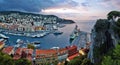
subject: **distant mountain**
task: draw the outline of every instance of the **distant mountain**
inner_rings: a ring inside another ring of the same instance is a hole
[[[76,23],[72,20],[69,20],[60,18],[54,15],[46,15],[33,13],[26,12],[16,11],[0,11],[0,15],[7,15],[13,13],[19,13],[21,15],[29,15],[36,16],[49,17],[56,17],[57,18],[57,22],[60,23],[68,24],[72,23]]]

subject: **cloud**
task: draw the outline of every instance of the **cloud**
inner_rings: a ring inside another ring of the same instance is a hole
[[[43,9],[49,8],[52,7],[57,7],[63,5],[64,6],[68,6],[72,7],[77,6],[77,2],[75,2],[71,0],[0,0],[0,10],[21,10],[31,12],[38,12],[42,10]]]
[[[113,9],[117,8],[115,9],[120,9],[120,0],[102,0],[103,5],[106,5],[112,7]]]
[[[100,18],[105,18],[107,13],[112,10],[120,10],[120,5],[119,7],[120,1],[120,0],[0,0],[0,11],[9,10],[16,10],[21,11],[32,12],[44,14],[51,14],[56,15],[60,17],[70,19],[76,20],[85,19],[83,20],[90,19],[94,19],[98,18],[102,17]]]
[[[83,6],[86,7],[90,6],[89,5],[89,3],[88,2],[84,2],[80,4]]]

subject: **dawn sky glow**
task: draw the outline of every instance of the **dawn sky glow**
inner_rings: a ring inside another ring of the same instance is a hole
[[[107,13],[113,10],[120,10],[119,4],[120,6],[120,0],[0,0],[0,11],[15,10],[20,11],[33,12],[43,14],[51,14],[56,15],[62,18],[70,19],[75,20],[94,20],[100,18],[106,18]]]

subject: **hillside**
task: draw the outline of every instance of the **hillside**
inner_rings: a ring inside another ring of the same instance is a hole
[[[30,15],[34,17],[35,16],[40,16],[48,18],[51,17],[55,17],[56,18],[58,23],[67,23],[65,24],[76,23],[72,20],[69,20],[60,18],[54,15],[46,15],[33,13],[24,12],[16,11],[0,11],[0,15],[6,15],[13,14],[26,15]]]

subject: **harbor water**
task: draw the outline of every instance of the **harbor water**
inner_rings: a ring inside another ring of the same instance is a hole
[[[76,24],[77,26],[78,24],[78,29],[79,27],[81,31],[83,31],[90,32],[93,27],[95,23],[95,21],[80,21],[82,22],[78,22],[73,24],[66,24],[65,27],[61,28],[59,28],[59,31],[62,31],[63,33],[59,35],[50,34],[45,36],[46,37],[40,38],[35,38],[22,36],[18,36],[7,34],[5,35],[9,37],[8,41],[6,43],[7,45],[14,46],[16,44],[16,40],[19,39],[23,40],[25,43],[33,42],[36,41],[40,41],[40,46],[37,48],[42,49],[49,49],[53,47],[58,47],[63,48],[67,46],[71,45],[69,38],[70,38],[70,34],[71,34]]]

